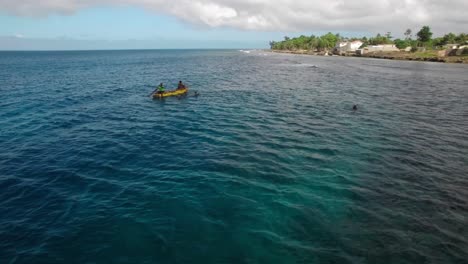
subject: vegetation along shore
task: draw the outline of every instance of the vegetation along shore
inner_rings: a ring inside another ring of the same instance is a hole
[[[326,56],[331,55],[368,57],[375,58],[401,60],[426,61],[454,63],[468,63],[468,34],[464,33],[457,34],[449,33],[441,37],[433,38],[431,30],[429,26],[423,26],[414,37],[411,29],[407,29],[404,33],[405,39],[394,39],[389,31],[385,35],[378,34],[374,37],[369,38],[365,37],[358,38],[354,37],[352,38],[344,37],[339,34],[328,33],[321,36],[302,36],[294,38],[285,37],[283,41],[270,41],[270,48],[274,52],[315,55],[322,55]]]

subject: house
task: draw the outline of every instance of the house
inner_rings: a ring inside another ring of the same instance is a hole
[[[461,46],[457,46],[457,48],[447,49],[443,50],[445,51],[445,56],[457,56],[468,55],[468,45],[459,45]]]
[[[457,49],[459,45],[460,44],[446,44],[442,46],[444,47],[442,48],[447,49]]]
[[[347,42],[338,42],[335,47],[336,48],[341,48],[347,45],[349,43]]]
[[[334,50],[336,54],[340,54],[352,52],[354,53],[358,49],[363,45],[363,42],[359,40],[354,40],[356,41],[346,42],[340,42],[336,45]]]
[[[362,55],[366,53],[379,52],[384,52],[401,51],[393,44],[382,44],[380,45],[376,45],[368,46],[362,49],[356,50],[356,54],[358,55]]]

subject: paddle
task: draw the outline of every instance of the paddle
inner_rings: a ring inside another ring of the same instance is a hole
[[[148,95],[150,98],[158,89],[157,87],[155,90]]]

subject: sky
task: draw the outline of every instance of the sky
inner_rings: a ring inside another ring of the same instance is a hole
[[[329,0],[325,1],[305,0],[118,0],[0,0],[0,50],[110,49],[207,48],[267,48],[270,40],[281,40],[284,36],[319,35],[330,31],[351,37],[371,36],[380,33],[392,32],[394,37],[401,37],[408,27],[416,33],[423,25],[429,25],[436,36],[450,32],[459,33],[468,31],[468,0],[355,0]]]

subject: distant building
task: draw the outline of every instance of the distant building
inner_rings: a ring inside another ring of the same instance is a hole
[[[401,51],[393,44],[382,44],[380,45],[375,45],[364,47],[366,48],[356,50],[356,54],[358,55],[362,55],[367,53],[378,52],[384,52]]]
[[[346,42],[340,42],[336,45],[334,50],[336,54],[348,53],[352,52],[353,53],[363,45],[363,42],[358,40],[354,40],[356,41]]]
[[[448,49],[457,49],[459,46],[459,44],[445,44],[443,47],[443,48]]]
[[[468,45],[461,45],[454,48],[444,50],[445,52],[445,56],[457,56],[468,55]]]
[[[336,44],[335,48],[337,48],[338,49],[343,47],[347,45],[349,43],[347,42],[340,42]]]

